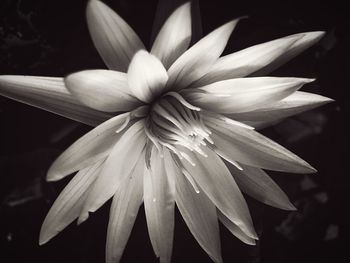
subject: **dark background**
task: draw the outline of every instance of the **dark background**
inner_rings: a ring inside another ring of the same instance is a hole
[[[249,19],[242,21],[233,34],[225,53],[230,52],[290,34],[315,30],[324,30],[328,33],[319,43],[272,74],[276,76],[291,76],[314,77],[318,80],[307,86],[305,90],[333,98],[336,102],[289,119],[262,132],[302,157],[319,170],[318,174],[309,176],[275,173],[270,173],[299,209],[295,213],[268,207],[252,199],[247,199],[260,240],[256,246],[248,246],[240,242],[225,229],[221,228],[222,253],[225,262],[253,263],[308,262],[337,262],[348,254],[344,247],[349,241],[348,193],[350,188],[347,166],[349,154],[349,130],[348,63],[350,46],[347,8],[338,1],[270,1],[199,1],[204,34],[237,16],[248,15]],[[104,262],[104,251],[110,201],[78,228],[74,223],[43,247],[38,247],[38,236],[41,224],[50,206],[70,178],[54,183],[46,183],[44,178],[47,169],[56,156],[74,141],[91,128],[38,109],[0,97],[0,262]],[[105,67],[92,44],[85,21],[85,0],[61,0],[57,1],[37,0],[0,0],[0,74],[15,74],[61,76],[79,70]],[[145,43],[149,43],[157,1],[127,0],[105,0],[107,4],[116,10],[136,31]],[[177,210],[176,215],[175,237],[172,262],[212,262],[192,237]],[[157,262],[152,250],[148,236],[142,207],[123,256],[122,262]]]

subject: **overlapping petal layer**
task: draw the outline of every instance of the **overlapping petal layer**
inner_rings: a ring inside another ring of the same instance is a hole
[[[67,90],[64,84],[63,78],[34,76],[24,76],[4,75],[0,77],[0,94],[7,97],[23,103],[43,109],[65,117],[71,119],[93,126],[97,125],[111,117],[109,113],[94,110],[83,105]]]

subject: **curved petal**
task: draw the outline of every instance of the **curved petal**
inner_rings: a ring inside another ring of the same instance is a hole
[[[207,74],[193,84],[192,86],[198,87],[219,81],[228,79],[245,77],[252,73],[269,64],[287,51],[289,47],[293,45],[296,41],[302,37],[300,34],[293,37],[289,36],[256,45],[219,58]]]
[[[146,136],[143,130],[144,121],[141,120],[132,125],[123,135],[113,148],[105,162],[101,171],[100,175],[95,182],[85,201],[84,206],[79,217],[79,224],[88,218],[88,212],[94,212],[110,198],[111,198],[120,186],[122,181],[131,174],[140,158],[144,158],[143,151],[146,141]]]
[[[255,131],[232,123],[228,121],[226,122],[217,118],[203,116],[203,119],[212,132],[211,137],[215,146],[220,153],[221,156],[226,156],[230,159],[236,161],[252,166],[270,170],[298,173],[313,173],[317,171],[303,160],[294,154],[275,142]]]
[[[135,108],[141,104],[135,97],[131,95],[131,91],[129,89],[126,75],[127,74],[111,70],[86,70],[68,75],[65,79],[65,83],[68,90],[80,101],[87,106],[94,109],[107,112],[128,111]]]
[[[246,244],[251,245],[255,245],[256,243],[255,239],[250,237],[247,235],[235,224],[219,210],[217,210],[217,214],[218,218],[223,225],[235,236],[239,239]]]
[[[310,47],[319,41],[325,34],[325,32],[321,31],[315,31],[313,32],[308,32],[296,34],[289,36],[290,38],[294,38],[300,36],[302,37],[297,40],[297,41],[290,46],[286,52],[285,52],[271,63],[262,68],[258,71],[253,74],[253,75],[258,76],[266,75],[270,73],[274,70],[281,66],[298,55],[302,52]]]
[[[149,169],[145,167],[144,180],[144,205],[149,233],[155,253],[159,256],[162,263],[170,262],[172,252],[174,225],[174,208],[175,202],[173,189],[175,187],[170,185],[174,181],[169,179],[166,170],[170,167],[165,167],[164,158],[161,158],[155,147],[153,147],[151,155],[150,165]]]
[[[242,191],[243,192],[256,199],[259,201],[271,206],[286,210],[296,210],[296,209],[287,196],[280,188],[262,169],[240,164],[243,170],[239,170],[233,167],[230,170],[237,184]]]
[[[70,93],[66,88],[64,84],[63,78],[55,77],[20,76],[10,75],[0,76],[0,94],[11,99],[57,114],[73,120],[81,122],[92,126],[96,126],[110,117],[112,117],[109,114],[91,109],[83,105],[73,96]]]
[[[86,167],[93,163],[106,157],[111,149],[124,133],[116,133],[116,130],[126,122],[130,113],[125,113],[108,120],[86,134],[75,142],[60,155],[51,166],[47,174],[47,181],[56,181],[78,170]]]
[[[112,204],[110,209],[110,213],[108,225],[106,248],[106,262],[108,263],[119,262],[129,237],[140,207],[142,203],[143,193],[143,177],[144,159],[140,159],[131,175],[123,180],[120,186],[114,195]]]
[[[131,91],[135,97],[144,102],[151,102],[153,98],[160,94],[164,88],[168,78],[167,72],[158,58],[144,50],[141,50],[135,55],[130,64],[127,75],[128,79],[128,83]]]
[[[181,160],[183,166],[208,196],[215,206],[223,212],[227,217],[244,231],[250,237],[255,238],[256,235],[248,207],[245,200],[238,187],[226,166],[217,154],[207,147],[205,150],[207,157],[185,150],[195,164],[195,167],[185,160]]]
[[[191,41],[191,5],[189,2],[182,5],[175,10],[166,21],[160,30],[152,46],[151,53],[158,57],[163,64],[166,69],[168,69],[176,59],[186,51]]]
[[[167,84],[168,89],[180,90],[180,89],[188,87],[191,83],[198,79],[208,72],[213,63],[216,61],[223,51],[232,32],[239,20],[238,18],[220,27],[209,34],[194,45],[179,57],[171,66],[168,71],[169,76],[169,80]]]
[[[260,73],[255,75],[263,76],[272,71],[272,65],[275,70],[275,68],[297,55],[307,48],[314,44],[323,36],[324,32],[307,32],[305,33],[295,34],[253,46],[219,58],[207,74],[191,86],[198,87],[222,80],[245,77],[255,72]]]
[[[156,10],[154,22],[152,28],[151,39],[151,43],[153,43],[162,26],[163,26],[165,22],[172,13],[177,8],[182,4],[186,3],[186,0],[163,0],[158,2]],[[202,29],[201,17],[200,13],[199,0],[191,0],[191,19],[192,29],[191,27],[192,34],[192,38],[191,43],[195,43],[201,38],[203,34]]]
[[[258,109],[251,111],[229,114],[228,117],[237,120],[237,121],[252,122],[254,127],[258,128],[262,127],[266,127],[267,124],[273,123],[287,117],[301,113],[331,102],[334,100],[320,95],[300,91],[296,91],[296,92],[282,100],[276,102]],[[257,123],[259,126],[257,127]]]
[[[137,51],[145,48],[142,42],[130,26],[117,14],[110,8],[99,0],[89,0],[88,2],[86,11],[88,27],[93,41],[98,51],[108,68],[119,71],[126,72],[129,64],[132,58]]]
[[[78,172],[64,189],[58,197],[52,206],[45,219],[41,228],[39,242],[40,245],[44,244],[48,241],[55,236],[78,217],[90,187],[97,177],[101,169],[102,162],[104,161],[100,161],[89,167],[83,169]]]
[[[290,95],[307,83],[313,81],[313,79],[297,78],[271,77],[258,77],[254,78],[240,78],[221,81],[213,83],[198,89],[185,90],[187,100],[191,103],[201,108],[213,111],[219,113],[233,113],[251,111],[280,100]]]
[[[216,207],[205,194],[203,191],[196,192],[192,186],[184,176],[183,174],[179,173],[178,168],[172,160],[173,164],[169,170],[177,171],[177,173],[172,175],[176,183],[176,203],[179,210],[190,231],[200,245],[212,259],[215,262],[222,262],[219,229],[216,212]]]

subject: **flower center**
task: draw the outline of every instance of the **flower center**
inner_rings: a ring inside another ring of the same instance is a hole
[[[167,148],[181,159],[184,158],[194,165],[194,163],[186,153],[181,150],[185,147],[191,151],[195,151],[201,155],[206,156],[201,147],[206,146],[208,142],[212,144],[213,142],[210,137],[211,132],[205,125],[202,120],[199,111],[201,109],[190,104],[179,94],[175,92],[169,92],[153,103],[146,119],[145,131],[148,137],[153,143],[162,155],[162,146]]]

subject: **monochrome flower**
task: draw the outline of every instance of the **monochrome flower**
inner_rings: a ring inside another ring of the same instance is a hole
[[[106,258],[107,263],[120,261],[140,206],[144,204],[149,234],[155,254],[160,258],[160,262],[170,262],[172,250],[175,204],[179,210],[191,232],[201,246],[215,262],[222,262],[220,247],[218,219],[239,239],[248,244],[254,244],[257,238],[248,208],[241,191],[269,205],[288,210],[295,209],[283,192],[264,170],[270,170],[297,173],[312,173],[316,170],[296,155],[256,131],[287,117],[330,102],[328,98],[297,90],[314,79],[287,77],[252,77],[253,73],[266,72],[287,61],[318,41],[324,33],[318,32],[300,33],[250,47],[228,55],[220,57],[232,32],[239,20],[233,20],[216,29],[190,47],[191,37],[191,6],[189,2],[176,9],[161,28],[149,53],[137,35],[122,18],[99,0],[89,0],[87,7],[87,20],[92,39],[100,55],[109,69],[86,70],[71,74],[63,78],[27,76],[0,76],[0,94],[95,127],[64,151],[51,166],[47,175],[47,181],[57,181],[77,171],[73,178],[55,201],[43,224],[40,235],[40,244],[46,243],[77,218],[80,224],[112,197],[107,237]]]

